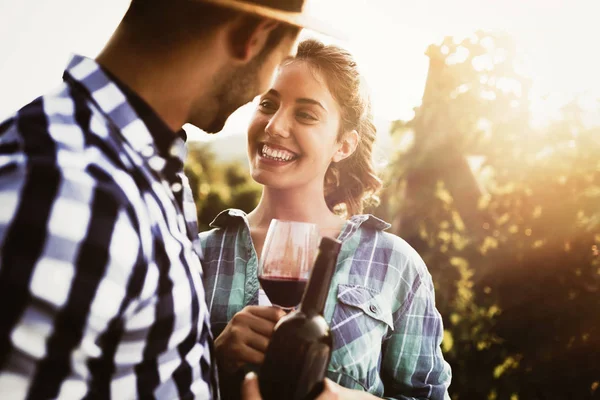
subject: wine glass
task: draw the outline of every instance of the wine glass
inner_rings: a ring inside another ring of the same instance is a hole
[[[300,303],[317,254],[319,237],[318,229],[316,224],[292,221],[285,221],[273,219],[269,227],[266,237],[258,267],[258,278],[262,288],[271,303],[289,311]]]

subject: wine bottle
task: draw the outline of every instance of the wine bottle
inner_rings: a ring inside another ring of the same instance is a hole
[[[316,398],[323,389],[323,381],[331,355],[332,339],[329,327],[323,316],[323,312],[342,242],[325,236],[320,243],[318,254],[299,310],[292,312],[279,320],[275,327],[265,354],[265,358],[259,373],[259,383],[261,394],[264,400],[307,400]]]

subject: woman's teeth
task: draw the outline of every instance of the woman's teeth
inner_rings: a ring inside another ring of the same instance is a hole
[[[274,149],[265,144],[262,146],[261,155],[266,158],[278,161],[290,161],[296,158],[295,154],[285,150],[278,149]]]

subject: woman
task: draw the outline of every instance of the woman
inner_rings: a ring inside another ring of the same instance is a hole
[[[248,153],[252,178],[264,186],[260,203],[248,216],[238,210],[228,210],[220,214],[211,225],[216,229],[201,234],[205,285],[220,372],[225,378],[244,364],[261,364],[274,325],[284,313],[278,308],[259,305],[258,260],[272,218],[317,223],[321,235],[339,238],[343,244],[324,315],[332,330],[334,346],[327,376],[338,385],[343,398],[448,398],[447,390],[450,380],[450,368],[444,360],[439,347],[443,333],[441,317],[435,307],[434,290],[429,272],[418,254],[402,239],[385,232],[390,225],[372,216],[361,214],[364,204],[373,200],[381,184],[374,171],[371,158],[372,148],[376,133],[368,99],[354,61],[349,53],[335,46],[326,46],[314,39],[300,43],[297,56],[282,65],[270,90],[262,96],[248,131]]]

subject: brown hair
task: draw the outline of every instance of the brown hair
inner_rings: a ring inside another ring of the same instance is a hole
[[[344,134],[353,130],[357,130],[359,137],[359,143],[354,153],[342,161],[335,163],[331,163],[325,176],[325,197],[328,207],[334,212],[348,216],[362,213],[365,206],[370,205],[376,205],[379,200],[376,193],[381,189],[382,184],[375,172],[372,160],[372,153],[374,141],[376,137],[376,130],[373,120],[370,98],[364,82],[357,68],[356,62],[349,52],[335,45],[326,45],[317,40],[310,39],[300,42],[296,57],[286,63],[292,63],[298,60],[306,62],[322,75],[330,91],[340,108],[342,121],[338,135],[338,140],[342,139]]]

